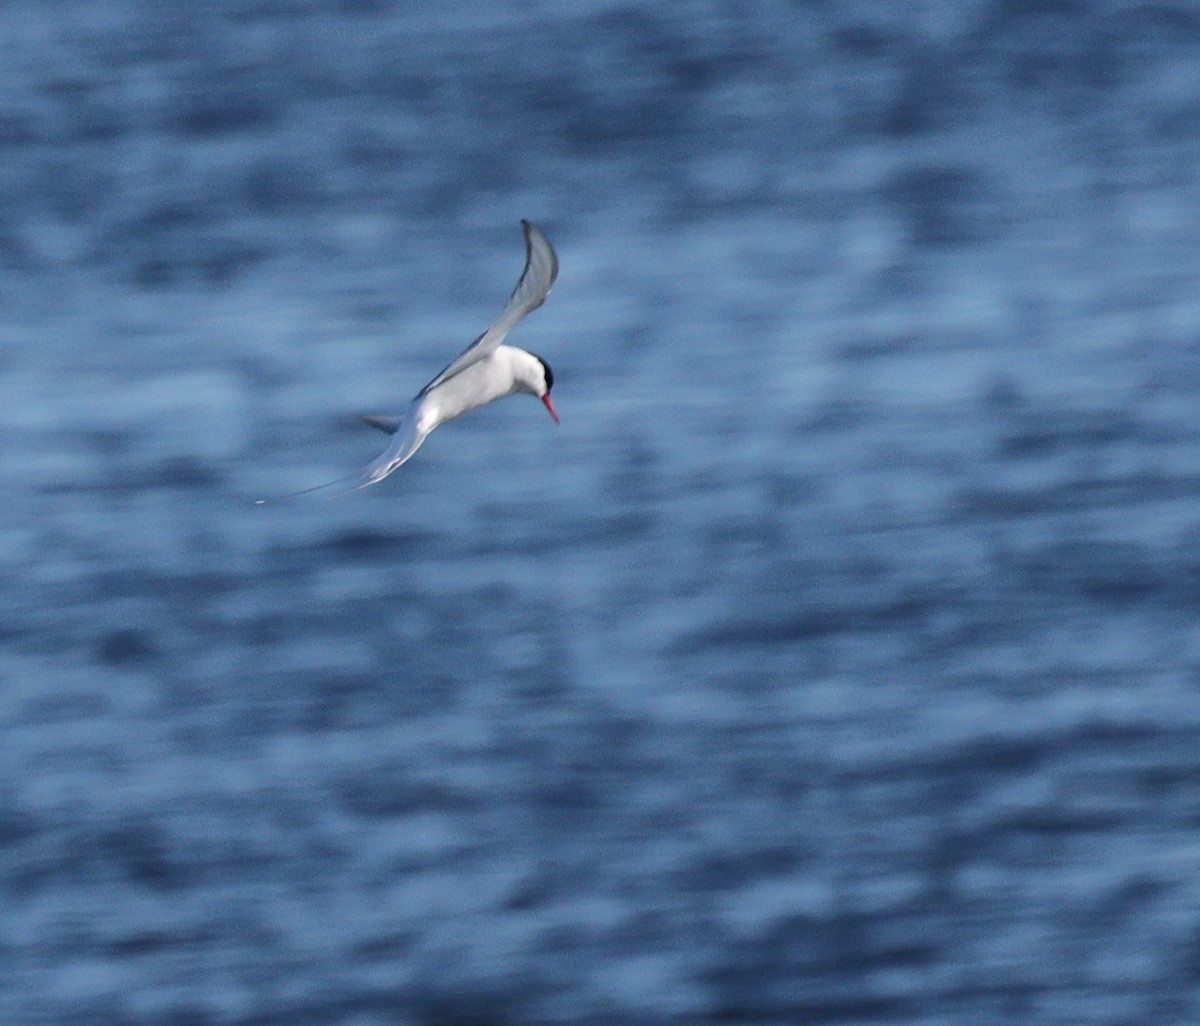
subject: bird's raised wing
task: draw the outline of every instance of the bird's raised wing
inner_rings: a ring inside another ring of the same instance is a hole
[[[417,398],[494,352],[520,320],[545,302],[558,273],[558,260],[554,248],[541,230],[529,221],[522,220],[526,244],[526,263],[521,276],[502,313],[490,327],[468,346],[466,350],[422,389]]]

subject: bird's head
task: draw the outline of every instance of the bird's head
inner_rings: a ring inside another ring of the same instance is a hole
[[[545,405],[556,425],[560,423],[559,416],[551,396],[551,391],[554,381],[553,373],[548,363],[543,359],[535,354],[531,354],[536,362],[532,391]],[[540,375],[536,372],[540,370]]]

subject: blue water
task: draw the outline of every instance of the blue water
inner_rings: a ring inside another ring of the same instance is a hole
[[[1191,3],[876,2],[403,4],[323,0],[54,4],[15,0],[0,9],[0,645],[0,1021],[20,1024],[454,1026],[493,1024],[1188,1024],[1200,1021],[1200,432],[1200,16]],[[526,396],[441,429],[399,474],[362,494],[255,507],[252,500],[350,473],[383,448],[355,414],[393,412],[493,318],[521,270],[520,217],[536,220],[557,244],[563,269],[551,299],[512,338],[554,365],[561,430]]]

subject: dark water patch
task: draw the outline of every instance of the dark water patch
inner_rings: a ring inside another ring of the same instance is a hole
[[[164,837],[162,830],[152,823],[122,825],[102,833],[97,839],[95,857],[100,862],[114,865],[122,877],[157,891],[175,890],[188,884],[190,876],[186,868],[174,861],[170,853],[171,847]]]
[[[953,746],[950,750],[906,753],[901,763],[888,756],[880,762],[850,768],[839,775],[841,786],[852,789],[884,779],[890,784],[909,787],[922,797],[918,800],[932,811],[950,814],[977,803],[1000,782],[1038,774],[1061,757],[1044,738],[1025,739],[984,738]],[[946,837],[939,843],[935,861],[944,860],[952,849],[959,849],[959,858],[966,858],[977,845],[977,839]]]
[[[928,291],[930,272],[926,264],[909,256],[890,262],[870,276],[871,293],[882,303],[886,304],[897,300],[904,301],[917,294]],[[857,356],[879,356],[885,354],[878,343],[868,343],[864,351],[852,345],[843,348],[848,357],[853,359]]]
[[[899,33],[878,25],[873,25],[864,20],[854,22],[835,28],[830,34],[830,41],[837,50],[852,58],[869,60],[876,59],[901,50],[904,44],[904,37]]]
[[[907,224],[913,245],[919,248],[957,248],[977,245],[996,236],[1002,224],[998,216],[999,202],[994,185],[983,171],[965,166],[929,165],[898,173],[884,188],[884,196]]]
[[[291,154],[274,154],[255,159],[238,183],[241,198],[247,209],[255,213],[275,218],[300,215],[308,211],[320,210],[325,200],[321,177],[305,159]]]
[[[603,782],[591,778],[576,771],[543,781],[537,786],[533,801],[541,813],[539,818],[543,823],[556,822],[576,822],[583,823],[588,815],[601,812],[606,808],[609,791]]]
[[[835,913],[828,917],[797,917],[780,923],[762,939],[767,944],[777,943],[800,956],[796,968],[810,967],[813,972],[862,978],[861,974],[903,966],[908,968],[928,966],[937,962],[940,956],[935,933],[939,917],[930,908],[923,915],[904,911],[882,915],[849,912]]]
[[[979,396],[981,407],[989,416],[1000,419],[1010,418],[1026,414],[1030,407],[1030,401],[1027,390],[1019,378],[1010,373],[1000,372],[991,374],[981,383]]]
[[[1174,756],[1164,756],[1164,764],[1144,769],[1137,774],[1136,780],[1138,789],[1146,801],[1174,803],[1181,808],[1192,826],[1200,825],[1200,765],[1190,765],[1185,762],[1179,765],[1168,764],[1166,760]]]
[[[95,476],[49,483],[40,486],[40,490],[49,495],[94,494],[119,497],[138,495],[152,489],[210,492],[222,489],[226,481],[225,474],[196,456],[181,454],[143,464],[107,466]],[[108,432],[101,440],[94,436],[93,440],[111,462],[120,455],[125,460],[132,460],[133,435],[124,436],[116,432]]]
[[[556,904],[563,899],[563,881],[553,873],[542,871],[535,871],[527,874],[509,890],[502,907],[506,912],[517,913],[525,913],[535,910],[552,910]]]
[[[969,72],[958,62],[945,60],[946,54],[938,47],[929,47],[910,55],[904,63],[905,73],[890,102],[881,105],[881,118],[870,126],[888,136],[904,138],[952,130],[979,116],[986,94],[975,82],[974,67]]]
[[[1162,905],[1169,905],[1175,898],[1175,889],[1172,884],[1148,875],[1136,875],[1131,879],[1119,881],[1088,902],[1087,917],[1101,930],[1126,930],[1136,927],[1137,922],[1146,916],[1147,909]]]
[[[45,141],[46,131],[46,121],[34,105],[23,105],[19,103],[7,103],[0,110],[0,147],[17,151],[27,151],[29,147]]]
[[[184,137],[201,138],[226,135],[265,132],[279,123],[281,111],[275,101],[277,81],[271,78],[267,68],[254,69],[225,66],[219,69],[210,66],[190,81],[180,83],[165,126]]]
[[[862,399],[836,398],[817,402],[808,415],[797,419],[792,428],[792,434],[804,440],[812,434],[835,436],[871,425],[879,416],[879,410]]]
[[[828,916],[790,916],[773,923],[757,937],[728,946],[729,964],[707,971],[704,978],[717,997],[719,1007],[755,1009],[760,1017],[786,1015],[793,1021],[848,1022],[901,1021],[908,1003],[893,997],[871,994],[869,984],[848,990],[841,982],[848,979],[867,980],[871,972],[885,972],[900,966],[918,970],[935,964],[943,955],[934,939],[937,923],[927,922],[925,935],[898,946],[875,937],[876,917],[852,912],[834,913]]]
[[[1172,576],[1162,561],[1145,546],[1126,541],[1081,540],[1054,543],[1019,555],[1012,568],[1024,586],[1043,592],[1076,594],[1102,604],[1119,606],[1139,602],[1156,596],[1169,597],[1175,592]]]
[[[838,359],[850,363],[864,362],[895,357],[907,354],[912,354],[928,348],[928,341],[906,333],[893,335],[868,335],[840,344],[835,352]]]
[[[296,675],[291,678],[289,690],[295,695],[283,707],[294,706],[295,719],[279,723],[280,730],[295,729],[317,734],[334,730],[370,729],[382,722],[392,722],[446,712],[454,703],[460,690],[454,681],[436,670],[421,672],[413,665],[400,660],[398,665],[404,669],[391,670],[392,659],[376,659],[377,665],[362,671]],[[248,722],[247,731],[253,732],[253,724]]]
[[[787,549],[785,537],[786,526],[778,516],[729,516],[709,524],[703,531],[702,544],[709,552],[727,555],[732,551],[741,552],[760,552],[766,554],[776,554]]]
[[[698,1020],[716,1026],[758,1026],[799,1023],[861,1024],[865,1026],[873,1024],[920,1022],[922,1014],[917,1006],[901,999],[883,997],[873,998],[865,995],[821,998],[776,998],[769,994],[757,994],[752,973],[747,982],[745,993],[731,999],[726,991],[738,989],[721,986],[715,987],[719,995],[715,1009]]]
[[[170,952],[191,953],[198,949],[209,947],[215,942],[211,930],[181,929],[164,929],[148,928],[128,932],[115,937],[105,945],[105,950],[117,957],[135,959],[160,955]]]
[[[210,287],[225,284],[274,255],[274,248],[263,236],[250,233],[237,219],[225,216],[225,211],[205,204],[202,198],[183,200],[176,199],[137,214],[98,233],[91,256],[106,272],[144,289],[157,291],[176,288]]]
[[[331,687],[345,695],[367,696],[375,690],[375,680],[407,684],[411,676],[429,670],[420,658],[422,642],[409,640],[416,630],[419,638],[431,637],[442,624],[436,612],[423,604],[411,604],[402,593],[384,600],[370,597],[333,602],[322,599],[304,582],[288,578],[277,598],[277,608],[245,614],[227,627],[219,624],[214,628],[226,641],[233,639],[266,660],[258,671],[269,680],[280,676],[294,684],[318,682],[321,688]],[[395,616],[415,614],[418,627],[394,631]],[[282,666],[270,661],[273,648],[288,656]],[[370,677],[361,677],[358,672],[368,659],[375,667]],[[326,684],[327,674],[336,671],[338,684]],[[346,653],[340,660],[331,660],[330,651]],[[333,667],[327,672],[307,667]]]
[[[294,594],[306,582],[314,582],[324,573],[341,567],[358,572],[372,568],[403,567],[437,558],[446,552],[446,538],[439,533],[413,530],[353,526],[336,528],[316,537],[306,537],[270,544],[263,549],[258,572],[259,579],[278,584],[288,583]],[[392,600],[400,600],[403,596],[396,594]]]
[[[633,88],[618,88],[616,79],[573,73],[571,65],[579,66],[576,58],[555,75],[540,75],[532,102],[541,102],[549,119],[573,153],[586,154],[626,149],[681,138],[685,129],[692,124],[695,94],[683,91],[685,82],[714,81],[722,76],[721,64],[732,64],[733,54],[720,63],[688,52],[690,43],[671,31],[668,22],[655,13],[631,8],[604,12],[590,18],[586,45],[579,53],[625,71],[639,84]]]
[[[87,587],[91,594],[105,600],[151,598],[171,603],[178,602],[184,607],[191,607],[204,600],[231,594],[245,586],[245,580],[238,574],[214,570],[169,572],[157,566],[139,565],[115,566],[112,560],[87,576]],[[159,605],[152,607],[161,611],[165,617],[174,606]]]
[[[661,524],[661,515],[657,509],[592,509],[587,516],[568,515],[530,519],[508,510],[492,523],[493,529],[478,534],[469,555],[476,557],[487,557],[518,553],[524,553],[534,560],[548,559],[557,553],[573,553],[593,548],[608,549],[642,542],[655,536]]]
[[[100,663],[111,666],[120,666],[151,662],[161,654],[154,634],[144,629],[128,628],[121,628],[109,632],[98,640],[96,648],[96,658]]]
[[[1075,453],[1125,442],[1136,442],[1143,437],[1147,426],[1133,414],[1125,410],[1091,411],[1070,410],[1055,412],[1043,410],[1021,417],[1022,422],[1006,428],[997,442],[997,454],[1002,459],[1038,457],[1066,453]]]
[[[663,491],[663,462],[659,454],[647,444],[637,439],[628,439],[624,442],[623,449],[608,477],[606,491],[625,503],[642,504],[653,501],[661,496]]]
[[[675,643],[673,650],[681,654],[694,650],[795,644],[846,634],[868,634],[905,628],[915,628],[952,601],[953,595],[938,589],[912,589],[872,602],[849,605],[834,604],[795,609],[781,615],[771,614],[760,617],[733,617],[686,634]]]
[[[367,774],[358,773],[348,774],[334,786],[337,803],[349,814],[370,819],[393,820],[429,812],[457,814],[479,812],[485,792],[473,793],[421,776],[419,769],[409,765],[378,766]]]
[[[181,285],[215,287],[229,284],[256,266],[275,255],[273,250],[263,245],[235,238],[204,238],[172,251],[163,249],[144,256],[125,268],[125,276],[132,284],[151,290],[167,290]]]
[[[0,804],[0,851],[23,845],[31,841],[41,832],[42,828],[38,818],[10,798]]]
[[[924,797],[919,800],[935,815],[944,818],[936,846],[927,850],[929,869],[940,876],[958,866],[996,857],[1043,857],[1043,845],[1058,839],[1107,835],[1136,829],[1148,819],[1161,823],[1163,816],[1186,817],[1189,809],[1200,809],[1200,794],[1191,775],[1162,770],[1179,765],[1196,746],[1196,730],[1167,731],[1149,727],[1092,723],[1031,738],[973,740],[929,755],[919,753],[901,764],[856,769],[845,775],[848,781],[868,782],[883,769],[890,781],[909,781]],[[1054,793],[1012,809],[996,798],[1018,781],[1033,781],[1055,773],[1060,781]],[[968,830],[955,825],[965,815],[972,825]],[[1103,801],[1095,794],[1098,790],[1109,796]]]
[[[1053,515],[1090,510],[1108,510],[1125,507],[1134,508],[1148,504],[1200,497],[1200,479],[1151,471],[1120,477],[1086,477],[1038,487],[995,488],[984,486],[969,486],[957,492],[953,505],[955,517],[998,521],[1033,515]]]
[[[818,506],[827,493],[828,483],[824,475],[813,473],[796,473],[769,469],[762,477],[762,484],[768,507],[777,513],[803,506]]]
[[[419,938],[415,931],[408,930],[383,933],[354,944],[353,952],[355,956],[369,963],[383,962],[393,964],[399,959],[410,957],[415,953],[419,943]]]
[[[1200,43],[1200,11],[1187,4],[1164,2],[1148,2],[1113,11],[1111,26],[1114,36],[1122,41],[1124,46],[1137,51],[1144,60],[1151,63],[1162,47],[1168,51],[1184,47],[1193,47]]]
[[[680,870],[680,877],[685,889],[699,893],[718,893],[737,889],[765,880],[784,877],[802,878],[803,874],[812,869],[818,854],[816,841],[759,845],[748,845],[734,852],[713,852],[704,855],[694,863]]]
[[[957,745],[946,751],[915,757],[907,768],[888,771],[907,774],[913,773],[938,781],[952,781],[979,784],[1020,775],[1035,774],[1053,762],[1059,762],[1069,755],[1099,752],[1112,754],[1118,747],[1139,750],[1156,740],[1164,743],[1166,739],[1159,731],[1137,726],[1110,726],[1103,724],[1085,724],[1053,735],[1024,738],[981,738]]]
[[[320,735],[326,732],[371,728],[381,721],[391,721],[403,712],[399,697],[389,702],[389,680],[374,671],[296,669],[297,652],[289,651],[289,668],[281,669],[271,665],[270,653],[247,660],[254,668],[250,686],[238,693],[227,692],[229,705],[223,716],[228,738],[249,741],[257,736]],[[320,662],[325,656],[321,635],[315,634],[312,643],[312,662]],[[326,640],[331,646],[344,642],[344,635],[331,632]]]
[[[131,453],[139,441],[138,433],[131,429],[93,427],[82,432],[82,439],[96,454],[108,460]]]
[[[499,993],[461,988],[445,989],[426,985],[413,996],[411,1007],[412,1021],[418,1026],[514,1026],[530,1021],[520,1012],[525,1003],[516,993]]]
[[[654,533],[659,522],[659,517],[656,512],[643,510],[627,510],[596,518],[591,527],[595,540],[601,544],[623,544],[645,539]]]
[[[45,83],[44,88],[53,99],[55,134],[86,144],[111,143],[120,139],[129,131],[131,121],[127,107],[120,102],[120,98],[91,76],[85,74],[80,76],[63,76]]]
[[[1200,35],[1200,20],[1188,4],[1144,3],[1099,10],[1085,3],[1067,2],[1041,3],[1013,0],[990,7],[977,36],[981,65],[1000,67],[1007,83],[1024,94],[1033,95],[1055,112],[1066,97],[1072,104],[1065,110],[1095,111],[1098,96],[1103,98],[1107,109],[1121,105],[1124,90],[1139,87],[1149,69],[1159,66],[1167,53],[1188,54]]]
[[[437,533],[414,530],[383,530],[364,527],[357,527],[342,530],[326,536],[312,545],[314,552],[328,554],[338,561],[355,562],[373,562],[383,559],[409,560],[431,558],[443,550],[443,537]]]
[[[1083,835],[1107,835],[1129,823],[1130,816],[1115,812],[1048,807],[1023,810],[1002,815],[986,829],[994,837],[1004,837],[1006,845],[1022,835],[1046,839]]]
[[[31,697],[23,706],[22,722],[45,725],[86,722],[111,714],[111,698],[102,690],[88,691],[40,693]]]

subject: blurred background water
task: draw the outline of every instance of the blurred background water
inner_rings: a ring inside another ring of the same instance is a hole
[[[382,0],[96,1],[10,0],[0,8],[0,562],[0,1018],[10,1023],[141,1024],[1188,1023],[1200,1022],[1200,484],[1200,184],[1200,10],[1183,0],[883,0],[393,4]],[[554,365],[561,430],[529,399],[513,399],[440,430],[401,473],[365,493],[255,508],[249,500],[349,473],[383,448],[354,414],[394,411],[492,319],[521,271],[520,217],[542,224],[563,261],[555,294],[512,338]]]

